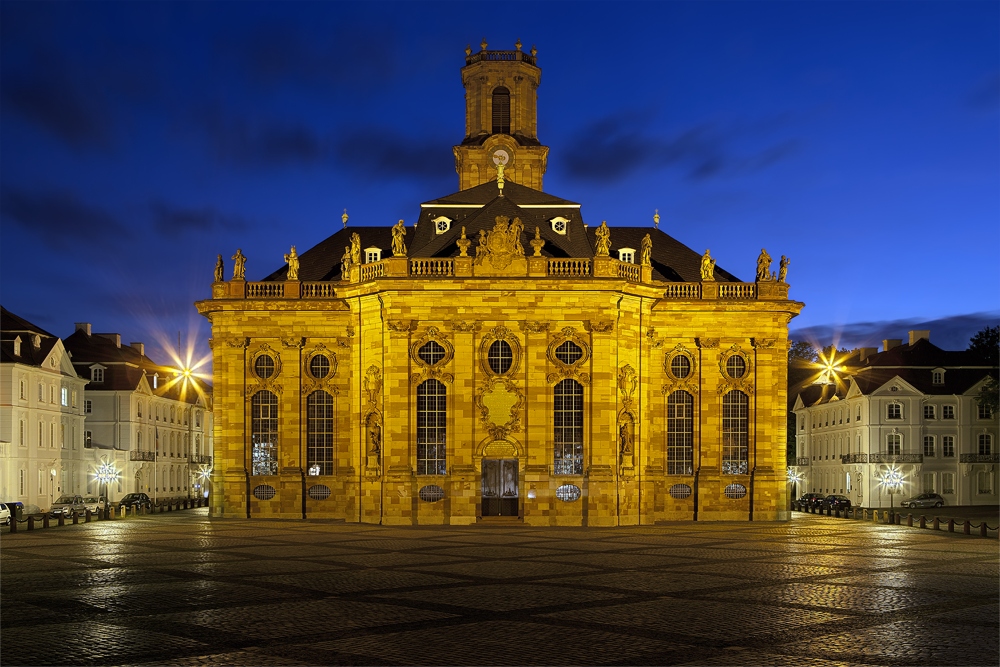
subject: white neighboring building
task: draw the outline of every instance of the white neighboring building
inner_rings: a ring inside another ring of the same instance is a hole
[[[121,475],[118,493],[111,493],[112,500],[127,492],[145,492],[152,498],[193,497],[205,491],[199,471],[209,471],[212,463],[212,423],[209,387],[195,376],[178,380],[178,369],[156,363],[147,357],[142,343],[121,344],[121,336],[115,333],[92,333],[90,323],[77,323],[75,332],[65,339],[66,348],[71,352],[73,365],[81,376],[89,380],[85,400],[87,442],[100,456],[114,462]]]
[[[84,388],[88,381],[77,375],[62,341],[52,334],[0,307],[0,502],[17,501],[47,509],[62,494],[83,494],[89,491],[88,484],[95,460],[91,451],[85,448]]]
[[[979,405],[975,398],[988,376],[997,377],[997,370],[967,351],[945,351],[930,343],[928,331],[910,331],[908,345],[899,340],[883,340],[883,352],[864,347],[843,363],[843,382],[835,385],[813,385],[798,395],[793,410],[796,416],[796,465],[793,469],[801,479],[797,493],[846,494],[854,505],[875,508],[888,507],[921,492],[939,492],[948,505],[997,505],[998,419]],[[893,468],[904,475],[903,486],[893,499],[879,481]]]

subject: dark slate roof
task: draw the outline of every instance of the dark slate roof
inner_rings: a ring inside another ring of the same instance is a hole
[[[833,385],[823,384],[809,384],[798,394],[806,407],[827,402],[839,395],[842,400],[845,396],[846,392]]]
[[[41,366],[58,341],[58,337],[54,335],[0,306],[0,361],[8,363],[18,363],[30,366]],[[14,341],[19,335],[21,339],[20,356],[14,356]],[[36,349],[33,343],[34,335],[40,336],[40,346]]]
[[[516,183],[507,179],[502,196],[495,180],[423,203],[415,226],[408,226],[405,241],[409,257],[453,257],[461,254],[457,244],[464,226],[466,237],[473,243],[468,254],[474,256],[480,230],[491,231],[498,216],[520,219],[524,229],[520,240],[528,256],[533,252],[530,243],[537,227],[545,244],[540,252],[543,256],[561,258],[569,257],[588,258],[594,255],[595,227],[584,224],[579,204]],[[643,236],[649,233],[653,242],[651,259],[654,279],[669,282],[691,282],[700,280],[701,255],[665,233],[651,227],[611,227],[612,257],[618,258],[618,248],[635,248],[637,260]],[[383,258],[391,256],[391,226],[379,227],[346,227],[300,255],[299,279],[303,281],[324,281],[339,280],[341,259],[353,233],[359,233],[362,248],[379,247]],[[714,275],[718,281],[739,282],[738,278],[717,265]],[[568,220],[566,234],[555,233],[550,222],[555,216]],[[441,216],[451,219],[449,231],[439,234],[433,221]],[[265,277],[265,281],[285,280],[287,264]]]
[[[100,364],[106,368],[104,383],[88,385],[87,390],[134,391],[139,386],[144,373],[152,390],[152,375],[158,374],[163,381],[152,393],[157,396],[194,404],[198,396],[196,391],[182,392],[182,383],[171,383],[176,369],[159,364],[129,345],[118,345],[116,334],[89,334],[79,329],[64,340],[65,348],[71,352],[73,365],[81,377],[90,378],[90,366]],[[206,383],[198,378],[191,378],[207,394],[212,390]]]
[[[967,351],[949,351],[941,349],[924,338],[920,338],[913,344],[901,345],[886,351],[869,356],[864,363],[868,367],[884,367],[888,366],[911,367],[917,366],[931,368],[942,367],[946,368],[960,366],[985,366],[982,359],[973,352]]]

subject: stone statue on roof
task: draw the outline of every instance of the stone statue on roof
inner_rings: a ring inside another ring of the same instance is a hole
[[[350,258],[352,266],[361,264],[361,243],[359,233],[353,233],[350,238]]]
[[[406,234],[405,224],[403,220],[399,220],[392,228],[392,251],[394,257],[405,257],[407,253],[407,249],[403,240]]]
[[[714,281],[714,269],[717,261],[710,256],[710,250],[707,248],[701,260],[700,271],[702,281]]]
[[[790,261],[786,256],[782,255],[779,265],[779,270],[777,280],[783,283],[787,282],[786,281],[787,275],[788,265]]]
[[[346,281],[349,279],[349,273],[351,266],[351,251],[350,246],[345,246],[345,251],[341,259],[341,280]]]
[[[648,232],[641,241],[640,262],[641,266],[651,266],[651,255],[652,245],[651,236]]]
[[[757,267],[756,282],[764,282],[773,281],[775,278],[770,271],[770,267],[772,259],[765,249],[762,249],[757,261]]]
[[[245,280],[245,268],[246,258],[239,248],[236,253],[232,258],[234,261],[234,267],[233,280]]]
[[[596,240],[595,256],[608,256],[610,252],[611,241],[610,240],[610,232],[605,220],[601,225],[595,232]]]
[[[287,280],[292,281],[298,281],[299,261],[298,256],[296,251],[296,247],[292,244],[290,252],[284,255],[284,260],[288,265]]]
[[[214,277],[214,282],[224,282],[224,264],[222,255],[218,253],[217,258],[217,262],[215,266]]]

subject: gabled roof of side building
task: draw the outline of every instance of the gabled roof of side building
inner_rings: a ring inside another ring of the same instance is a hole
[[[29,366],[41,366],[58,342],[58,337],[51,333],[0,306],[0,361],[7,363],[17,363]],[[20,355],[14,355],[14,342],[19,336],[21,340]],[[33,339],[36,334],[39,338],[39,347],[35,348]]]

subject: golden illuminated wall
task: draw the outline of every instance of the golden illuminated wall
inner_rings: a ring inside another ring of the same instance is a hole
[[[392,524],[467,524],[480,520],[483,459],[517,459],[517,516],[529,525],[627,525],[669,520],[779,520],[786,517],[785,432],[787,324],[802,305],[787,300],[787,285],[760,285],[752,299],[719,299],[711,282],[694,298],[664,298],[664,287],[609,278],[387,278],[336,284],[336,298],[301,298],[300,282],[270,283],[283,287],[280,296],[248,297],[251,288],[241,281],[214,284],[215,298],[197,304],[212,323],[215,381],[215,480],[212,512],[220,516],[309,517]],[[416,392],[420,382],[437,378],[447,389],[447,475],[416,475]],[[582,474],[553,475],[553,386],[568,377],[584,386],[584,461]],[[335,398],[336,467],[334,475],[306,476],[306,397],[320,387]],[[681,388],[694,398],[694,474],[667,475],[665,435],[667,396]],[[250,398],[264,388],[278,397],[277,475],[250,476]],[[749,460],[746,474],[722,473],[722,400],[734,388],[749,395]],[[491,340],[507,340],[515,356],[509,373],[493,374],[483,358]],[[333,372],[321,381],[309,375],[309,359],[319,352],[333,359]],[[446,359],[432,366],[421,361],[416,350],[432,339],[446,350]],[[555,348],[569,340],[585,352],[581,360],[567,365],[556,359]],[[278,370],[267,380],[255,376],[253,362],[261,353],[274,357]],[[682,379],[670,374],[670,362],[677,354],[687,357],[691,372]],[[726,374],[727,359],[740,356],[747,373],[737,380]],[[583,497],[569,501],[558,500],[555,490],[564,485],[578,486]],[[435,502],[420,500],[421,488],[440,485],[445,497]],[[273,487],[273,499],[254,498],[254,488]],[[743,486],[743,498],[725,495],[730,484]],[[330,498],[320,498],[319,486],[330,488]]]

